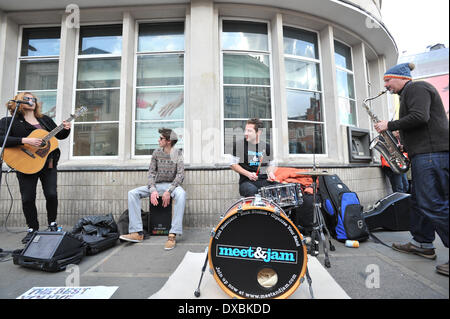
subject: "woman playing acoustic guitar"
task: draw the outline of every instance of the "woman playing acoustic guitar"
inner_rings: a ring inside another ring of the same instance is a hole
[[[40,179],[44,195],[46,199],[47,218],[49,226],[56,227],[56,222],[58,201],[57,196],[57,163],[60,156],[60,150],[57,148],[48,154],[45,164],[42,169],[35,173],[31,174],[26,174],[17,170],[17,176],[19,184],[22,201],[23,212],[29,229],[22,243],[27,243],[39,228],[36,205],[36,191],[38,178]],[[49,117],[41,113],[41,104],[33,94],[28,92],[21,92],[14,97],[16,101],[23,101],[29,103],[21,103],[18,110],[4,148],[25,146],[40,147],[43,141],[41,138],[29,137],[30,133],[36,129],[40,129],[50,131],[57,127],[54,121]],[[3,144],[6,133],[11,121],[12,117],[5,117],[0,120],[0,143]],[[69,137],[71,123],[63,121],[64,129],[54,136],[58,139],[64,139]],[[9,101],[6,105],[11,115],[13,115],[15,110],[16,105],[15,101]],[[28,156],[25,152],[23,156]]]

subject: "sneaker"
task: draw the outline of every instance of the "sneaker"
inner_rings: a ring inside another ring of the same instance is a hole
[[[121,240],[130,242],[139,243],[143,241],[144,237],[145,236],[138,234],[140,233],[135,232],[133,233],[128,234],[124,235],[122,235],[118,238]]]
[[[432,259],[432,260],[436,259],[435,249],[433,248],[428,249],[424,248],[421,248],[416,246],[411,243],[403,244],[395,244],[395,243],[391,245],[394,250],[406,253],[415,254],[423,257],[428,259]]]
[[[58,231],[57,223],[56,222],[52,222],[48,227],[47,231],[54,231],[54,232]]]
[[[26,236],[22,239],[22,244],[27,244],[31,239],[36,231],[34,229],[30,228],[27,231],[27,232]]]
[[[170,250],[174,248],[175,248],[176,242],[176,235],[174,234],[169,234],[168,239],[165,245],[164,249],[166,250]]]
[[[436,266],[436,271],[441,274],[448,276],[449,276],[449,262],[447,262],[447,263],[439,265]]]

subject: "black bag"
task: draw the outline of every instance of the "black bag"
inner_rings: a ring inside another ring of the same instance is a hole
[[[124,235],[129,233],[129,213],[127,208],[119,217],[117,224],[119,234]],[[141,215],[143,227],[144,239],[148,239],[150,236],[150,231],[149,233],[150,225],[150,216],[149,212],[144,212],[141,208]]]
[[[64,271],[69,264],[77,264],[81,261],[85,254],[85,248],[83,242],[78,238],[67,232],[35,232],[30,240],[24,249],[15,250],[12,255],[14,264],[29,268],[51,272]]]
[[[319,190],[322,200],[322,210],[327,227],[333,237],[339,241],[343,242],[348,239],[362,241],[367,240],[369,236],[365,222],[362,216],[363,212],[363,208],[356,193],[352,192],[340,179],[337,175],[324,175],[319,177]]]
[[[299,230],[303,236],[310,236],[312,232],[313,228],[314,216],[314,198],[312,194],[303,194],[303,204],[299,206],[294,209],[295,217],[294,216],[295,223]],[[317,199],[315,200],[320,201],[320,195],[316,193]]]
[[[72,229],[71,234],[81,240],[85,247],[86,255],[93,255],[112,247],[116,244],[119,237],[118,228],[111,213],[103,216],[89,216],[81,218]]]

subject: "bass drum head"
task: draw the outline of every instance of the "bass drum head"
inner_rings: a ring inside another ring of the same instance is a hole
[[[305,274],[307,261],[306,248],[302,243],[302,236],[293,223],[282,214],[276,213],[273,207],[265,207],[247,206],[230,213],[216,227],[214,235],[210,240],[209,251],[209,264],[214,273],[214,278],[225,292],[232,297],[239,298],[285,298],[291,295],[298,287],[301,279]]]

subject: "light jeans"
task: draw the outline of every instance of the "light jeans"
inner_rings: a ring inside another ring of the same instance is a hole
[[[150,197],[150,192],[147,186],[141,186],[128,192],[129,233],[143,231],[143,228],[141,214],[141,199]],[[185,206],[186,194],[184,190],[181,186],[177,186],[171,193],[173,209],[172,223],[169,233],[182,234],[182,225]],[[156,188],[160,196],[170,187],[171,183],[157,183]]]

